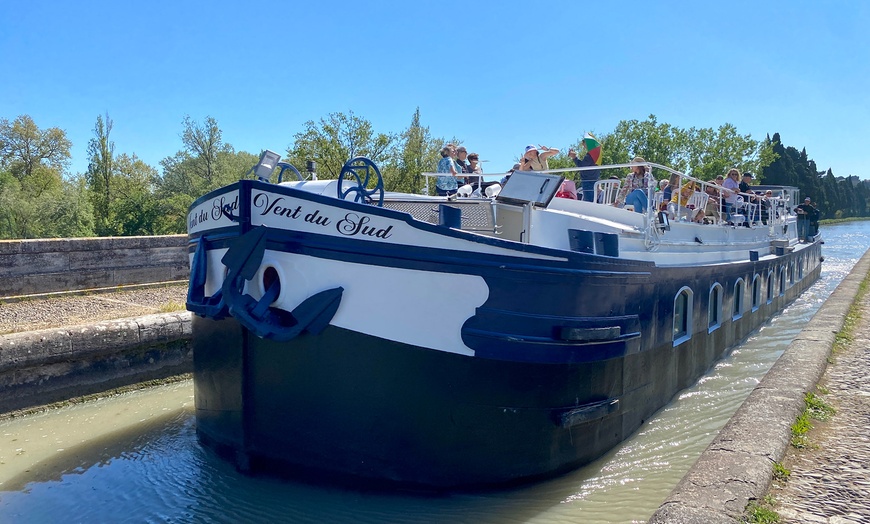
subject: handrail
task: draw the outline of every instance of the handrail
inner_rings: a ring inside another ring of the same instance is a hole
[[[742,211],[749,210],[745,219],[756,226],[762,223],[762,214],[764,206],[770,203],[767,209],[767,224],[770,236],[778,236],[774,230],[775,226],[785,224],[791,213],[790,204],[798,190],[790,186],[776,186],[778,196],[771,198],[752,192],[744,192],[727,189],[714,182],[702,180],[667,166],[653,162],[626,162],[628,163],[563,168],[542,170],[536,172],[549,174],[572,173],[585,171],[621,169],[642,166],[651,173],[654,169],[663,171],[669,175],[672,181],[676,177],[672,192],[676,190],[676,201],[672,198],[664,204],[676,203],[674,218],[679,214],[680,207],[688,205],[688,201],[692,196],[685,198],[681,193],[682,186],[691,181],[695,183],[695,191],[706,193],[708,202],[710,197],[714,197],[720,202],[716,217],[718,223],[724,224],[722,203],[727,201],[730,197],[743,199]],[[644,242],[648,249],[654,249],[661,237],[659,213],[663,212],[656,205],[656,178],[650,175],[650,185],[646,188],[647,206],[645,215]],[[482,182],[483,177],[503,177],[513,172],[503,173],[485,173],[477,175]],[[445,176],[445,173],[422,173],[426,178],[426,193],[430,176]]]
[[[585,171],[621,169],[641,166],[651,171],[657,169],[677,178],[672,190],[677,192],[676,199],[677,210],[689,202],[683,200],[680,190],[685,183],[692,181],[696,183],[696,191],[701,191],[717,198],[720,203],[719,214],[723,213],[721,204],[730,196],[742,197],[745,203],[757,203],[758,209],[747,218],[754,224],[760,224],[764,202],[773,202],[769,208],[767,224],[770,230],[770,235],[775,237],[774,226],[785,224],[787,219],[791,214],[791,203],[795,201],[798,189],[791,186],[760,186],[766,189],[773,187],[779,195],[769,199],[754,192],[743,192],[727,189],[714,182],[703,180],[681,172],[668,166],[652,162],[629,162],[617,164],[583,166],[535,171],[535,173],[548,174],[573,173]],[[651,175],[650,185],[646,189],[648,206],[645,215],[644,237],[646,245],[651,249],[656,244],[659,237],[658,215],[660,211],[655,205],[656,195],[654,179]],[[484,177],[505,177],[513,172],[509,171],[504,173],[485,173],[476,175],[482,181]],[[445,176],[445,173],[436,173],[426,172],[421,174],[426,177],[426,191],[428,195],[428,178],[434,176]]]

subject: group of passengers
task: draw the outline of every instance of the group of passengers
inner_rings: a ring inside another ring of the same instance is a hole
[[[639,156],[633,158],[629,173],[621,183],[612,202],[613,206],[631,209],[639,213],[645,213],[649,205],[648,188],[655,188],[654,201],[660,203],[660,210],[668,213],[671,219],[683,219],[704,224],[736,221],[748,226],[750,222],[759,221],[765,224],[782,212],[784,202],[770,190],[756,193],[752,188],[753,174],[732,167],[725,176],[719,175],[710,183],[700,183],[690,179],[680,185],[680,175],[672,174],[669,178],[656,182],[644,158]],[[477,188],[482,182],[478,176],[462,176],[482,174],[478,153],[468,153],[465,147],[448,143],[442,149],[437,171],[445,175],[437,177],[436,194],[443,196],[455,195],[461,182]],[[549,171],[548,158],[560,153],[560,149],[531,144],[526,147],[519,161],[501,181],[503,185],[514,171]],[[585,169],[580,171],[581,195],[562,193],[556,195],[591,201],[596,200],[595,183],[600,179],[600,169]],[[804,229],[799,227],[802,241],[807,239],[818,226],[818,211],[806,198],[807,211],[803,205],[795,209],[800,219],[806,217]],[[569,149],[568,154],[576,167],[593,167],[595,162],[588,153],[580,159],[574,149]],[[706,193],[706,199],[695,199],[701,202],[706,201],[706,205],[697,208],[689,203],[696,191]],[[751,216],[743,216],[741,212],[749,212]]]
[[[441,150],[441,158],[437,167],[437,172],[446,174],[436,178],[436,194],[442,196],[448,196],[456,194],[461,180],[463,185],[468,184],[479,184],[479,176],[473,175],[482,175],[483,171],[479,160],[479,156],[476,152],[468,153],[466,147],[448,143]]]

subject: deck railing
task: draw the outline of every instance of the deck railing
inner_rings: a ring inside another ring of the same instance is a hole
[[[543,174],[574,174],[586,171],[598,170],[603,171],[642,167],[649,172],[650,185],[644,189],[647,200],[645,212],[645,233],[647,241],[653,241],[672,220],[681,221],[693,220],[698,212],[706,215],[708,205],[711,200],[720,204],[712,212],[712,223],[719,225],[746,225],[755,226],[764,225],[770,228],[770,236],[777,236],[774,228],[785,224],[793,203],[797,201],[798,188],[786,186],[756,186],[752,192],[741,192],[727,189],[714,182],[702,180],[657,163],[648,162],[638,163],[630,163],[595,166],[574,167],[539,171]],[[606,203],[599,205],[617,205],[615,197],[624,179],[619,180],[603,178],[596,183],[596,189],[607,193]],[[656,171],[665,173],[669,180],[671,198],[665,202],[662,191],[657,191],[658,182],[654,175]],[[465,175],[478,178],[478,189],[486,177],[501,180],[512,173]],[[425,194],[429,192],[429,177],[451,176],[444,173],[422,173],[426,178]],[[693,185],[691,193],[681,191],[690,181]],[[769,189],[773,195],[758,194]],[[472,196],[481,196],[479,191]],[[460,197],[470,196],[463,193]]]

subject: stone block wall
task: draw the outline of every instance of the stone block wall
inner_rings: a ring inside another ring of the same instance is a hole
[[[80,290],[159,282],[186,280],[189,275],[189,267],[186,235],[114,237],[90,238],[18,240],[0,241],[0,297]]]

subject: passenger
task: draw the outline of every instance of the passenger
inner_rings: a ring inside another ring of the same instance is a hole
[[[542,152],[539,153],[538,149],[533,144],[526,146],[524,154],[520,161],[521,166],[519,170],[526,171],[545,171],[549,169],[547,159],[559,153],[559,149],[552,149],[544,146],[540,146]]]
[[[761,199],[761,219],[764,225],[769,225],[771,217],[775,217],[775,212],[774,208],[775,202],[773,198],[772,190],[766,190],[764,194]]]
[[[812,215],[817,215],[818,212],[816,208],[812,205],[810,197],[806,197],[803,204],[799,205],[794,209],[797,214],[798,237],[800,242],[808,242],[810,237],[810,223]]]
[[[580,172],[582,195],[582,200],[589,202],[594,201],[594,190],[595,182],[599,180],[600,176],[600,169],[594,169],[590,170],[585,170]],[[573,149],[569,149],[568,155],[577,167],[587,167],[596,165],[595,161],[588,151],[582,160],[577,158],[577,152]]]
[[[722,185],[725,191],[723,191],[725,199],[724,213],[725,213],[726,220],[730,220],[732,212],[736,212],[737,202],[739,194],[739,181],[740,173],[738,169],[733,168],[728,171],[727,176],[724,180]]]
[[[748,172],[743,172],[742,179],[739,185],[739,188],[742,193],[746,193],[750,194],[752,193],[751,186],[753,175]]]
[[[669,203],[672,197],[672,192],[679,182],[679,175],[675,174],[671,174],[667,185],[663,190],[663,203],[665,204]]]
[[[659,181],[658,191],[664,191],[669,185],[669,180],[667,179],[663,179]]]
[[[510,169],[506,175],[506,176],[501,179],[500,183],[503,187],[506,184],[510,177],[515,171],[519,171],[521,167],[519,163],[515,163],[511,169]]]
[[[465,172],[472,175],[481,175],[483,172],[482,168],[479,163],[479,155],[474,152],[467,155],[468,163]],[[465,179],[466,184],[471,184],[476,190],[480,185],[481,177],[477,176],[466,176]]]
[[[648,198],[647,191],[651,183],[651,175],[647,166],[632,166],[630,172],[625,179],[618,193],[613,205],[618,207],[631,204],[636,212],[643,213],[647,210]],[[647,162],[641,157],[636,157],[631,161],[634,163],[642,163]]]
[[[720,192],[717,183],[705,185],[704,191],[708,194],[708,201],[705,210],[705,215],[712,217],[713,223],[718,223],[721,219],[721,205]],[[725,178],[720,175],[718,179]]]
[[[744,195],[744,199],[746,199],[748,203],[759,204],[760,200],[755,194],[751,187],[753,176],[750,172],[744,172],[739,187],[741,192],[749,195],[748,197]],[[747,208],[747,215],[752,215],[746,217],[747,219],[746,225],[749,226],[750,222],[754,222],[758,220],[758,206],[752,206]]]
[[[457,167],[458,172],[463,173],[469,173],[467,159],[468,155],[467,150],[464,146],[460,146],[456,148],[456,155],[455,160]],[[466,183],[468,183],[467,178],[466,179]]]
[[[684,183],[680,189],[677,193],[672,195],[671,202],[680,204],[684,206],[688,201],[691,196],[698,190],[698,184],[694,180],[690,180]]]
[[[689,200],[694,194],[698,188],[697,183],[693,180],[689,180],[680,187],[679,191],[673,194],[668,208],[671,218],[683,217],[694,216],[693,212],[687,211],[687,205]]]
[[[815,237],[818,233],[819,221],[821,213],[816,205],[811,202],[810,204],[813,210],[810,215],[809,220],[810,224],[809,231],[810,237]]]
[[[451,143],[441,148],[441,159],[438,164],[437,169],[437,173],[445,173],[445,175],[436,177],[436,194],[440,196],[451,196],[456,194],[458,189],[457,177],[460,173],[454,160],[456,152]]]

